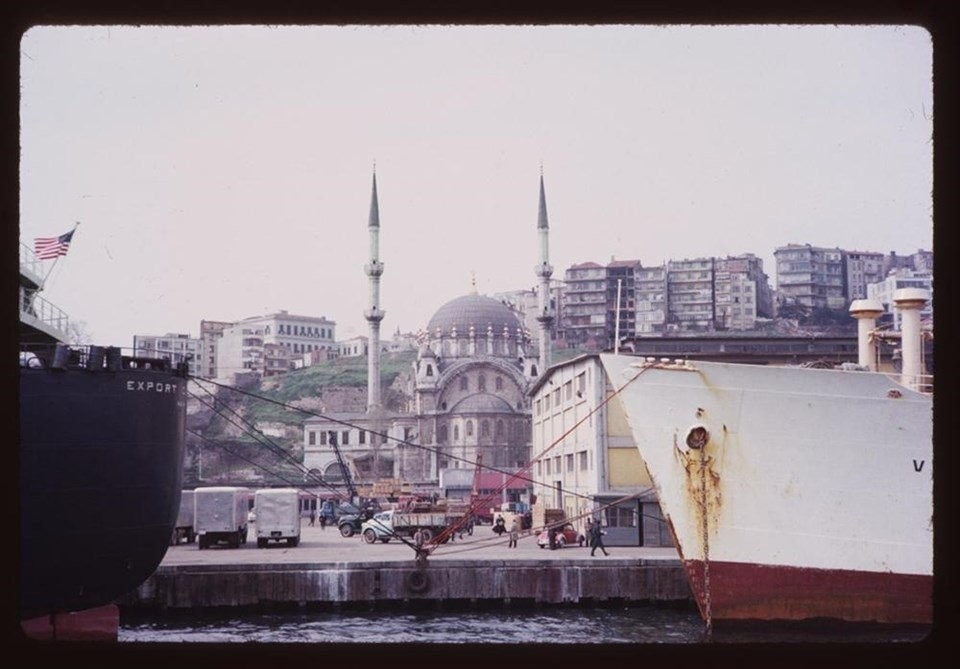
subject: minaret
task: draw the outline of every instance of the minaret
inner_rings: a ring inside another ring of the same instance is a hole
[[[368,225],[370,245],[370,260],[365,266],[365,272],[369,278],[370,296],[370,308],[364,311],[364,316],[369,324],[368,357],[368,394],[367,413],[381,409],[380,372],[380,324],[385,314],[379,307],[379,285],[384,266],[379,259],[379,215],[376,176],[374,165],[371,201]]]
[[[550,304],[550,281],[553,269],[549,262],[548,233],[549,231],[544,186],[542,165],[541,164],[538,222],[537,226],[540,243],[540,262],[535,268],[535,274],[540,280],[539,287],[538,314],[536,319],[539,325],[539,371],[541,375],[550,365],[551,337],[551,327],[554,317]]]

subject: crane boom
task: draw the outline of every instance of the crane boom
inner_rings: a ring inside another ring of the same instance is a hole
[[[344,482],[345,482],[351,502],[356,505],[359,505],[359,495],[353,477],[351,470],[348,466],[337,444],[336,432],[331,431],[329,442],[334,452],[341,470]]]

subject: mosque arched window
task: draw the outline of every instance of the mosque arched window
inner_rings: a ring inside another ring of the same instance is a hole
[[[486,391],[486,380],[484,374],[480,374],[478,378],[478,389],[481,393]]]
[[[495,380],[495,389],[498,391],[503,390],[503,381],[502,377],[498,376],[497,376]]]
[[[480,433],[481,437],[489,437],[489,421],[485,419],[481,421],[481,426]]]
[[[427,363],[425,375],[429,377],[433,377],[433,372],[432,365]]]
[[[443,444],[447,443],[448,430],[447,425],[440,425],[438,429],[438,435],[437,437],[438,443]]]
[[[454,425],[453,430],[453,436],[454,442],[458,442],[460,438],[459,433],[459,427],[458,425]]]
[[[502,439],[504,435],[504,425],[502,419],[497,419],[495,426],[495,435],[497,439]]]
[[[471,420],[467,420],[465,426],[465,432],[466,436],[473,436],[473,421]]]
[[[459,386],[460,390],[464,391],[468,390],[468,379],[466,375],[460,375],[460,381]]]

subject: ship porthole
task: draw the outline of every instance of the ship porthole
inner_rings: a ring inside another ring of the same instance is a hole
[[[429,583],[427,574],[422,571],[418,570],[410,573],[407,579],[407,586],[410,591],[419,593],[425,591]]]
[[[686,443],[689,448],[698,450],[704,448],[709,440],[709,432],[703,426],[697,426],[690,430],[686,438]]]

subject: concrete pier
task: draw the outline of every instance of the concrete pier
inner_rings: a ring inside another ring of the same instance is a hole
[[[172,546],[157,571],[135,591],[118,601],[121,608],[196,609],[215,607],[252,607],[277,605],[328,606],[394,604],[417,600],[472,604],[573,604],[612,601],[635,602],[693,602],[686,575],[674,548],[607,547],[611,555],[591,557],[588,547],[569,547],[557,550],[539,549],[533,536],[522,537],[517,548],[510,548],[486,526],[475,528],[474,534],[436,547],[421,570],[416,564],[412,547],[397,541],[367,545],[357,537],[342,538],[335,528],[305,527],[298,547],[279,545],[258,549],[254,540],[236,549],[221,547],[199,550],[196,543]]]

